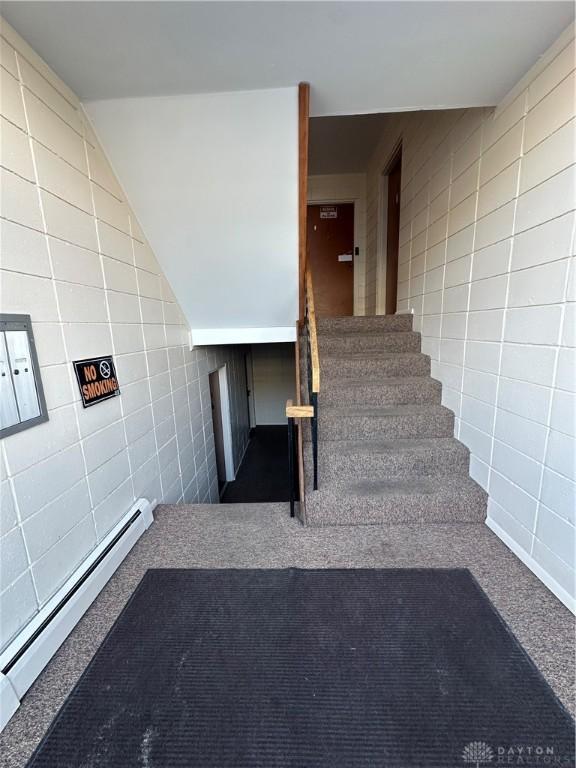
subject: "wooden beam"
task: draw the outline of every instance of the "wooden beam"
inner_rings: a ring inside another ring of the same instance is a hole
[[[299,187],[298,191],[299,203],[299,319],[303,321],[305,309],[305,275],[307,263],[307,224],[308,168],[309,122],[310,88],[309,83],[300,83],[298,91],[298,104],[299,108],[298,123],[299,171]]]
[[[314,414],[314,410],[312,406],[306,405],[293,405],[293,400],[288,400],[286,404],[286,414],[287,418],[313,418]]]

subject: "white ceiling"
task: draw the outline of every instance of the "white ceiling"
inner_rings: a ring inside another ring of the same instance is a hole
[[[308,80],[312,85],[312,115],[332,115],[496,104],[574,18],[573,2],[540,1],[486,2],[361,2],[122,2],[25,2],[2,2],[2,14],[83,100],[276,88]]]

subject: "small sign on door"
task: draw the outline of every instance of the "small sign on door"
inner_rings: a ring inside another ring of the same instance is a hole
[[[334,219],[338,218],[338,211],[336,206],[320,206],[320,219]]]
[[[101,357],[74,361],[74,366],[84,408],[119,395],[120,391],[116,375],[115,368],[112,356]]]

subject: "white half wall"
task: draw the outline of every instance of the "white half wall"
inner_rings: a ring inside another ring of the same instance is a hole
[[[227,344],[241,345],[250,344],[262,344],[292,342],[296,342],[296,323],[292,326],[286,327],[260,328],[228,328],[196,329],[191,341],[194,346],[219,345],[224,335],[227,340]]]
[[[298,119],[297,88],[258,91],[99,101],[84,105],[164,271],[188,320],[194,339],[199,338],[198,331],[210,329],[210,344],[234,343],[231,338],[236,329],[292,329],[298,314]]]

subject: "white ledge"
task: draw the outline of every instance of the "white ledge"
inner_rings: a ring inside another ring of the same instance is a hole
[[[192,329],[191,333],[193,346],[216,345],[291,342],[296,342],[296,325],[287,327],[269,327],[233,328]]]

